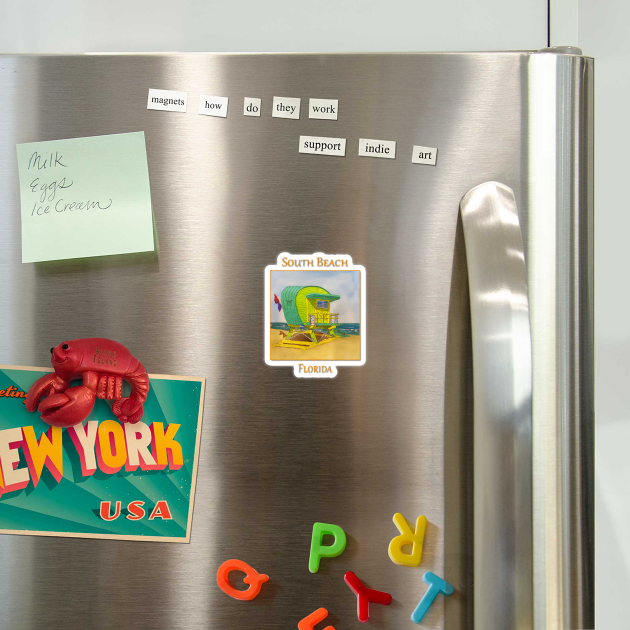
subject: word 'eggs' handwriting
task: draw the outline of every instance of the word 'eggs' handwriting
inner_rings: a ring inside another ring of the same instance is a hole
[[[37,193],[37,191],[41,191],[39,201],[41,202],[54,200],[58,189],[64,189],[69,188],[73,185],[73,181],[67,182],[65,177],[60,180],[56,180],[52,182],[48,183],[45,181],[39,179],[41,178],[36,178],[30,183],[30,187],[33,193]]]

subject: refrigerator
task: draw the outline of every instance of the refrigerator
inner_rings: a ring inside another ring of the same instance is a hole
[[[437,629],[586,628],[593,627],[593,60],[572,47],[536,51],[394,54],[148,54],[2,55],[0,64],[0,365],[49,366],[50,348],[64,339],[103,337],[125,344],[150,373],[205,377],[205,397],[190,540],[184,543],[0,534],[0,628],[293,629],[314,611],[325,607],[329,616],[315,627],[358,628],[357,598],[343,579],[352,571],[366,586],[392,594],[391,605],[370,604],[369,625],[375,628],[416,628],[410,616],[427,591],[426,571],[452,584],[452,595],[438,594],[418,626]],[[155,251],[22,264],[17,144],[144,131],[153,213]],[[282,257],[293,262],[318,257],[349,262],[348,270],[326,269],[328,274],[357,272],[360,316],[348,316],[349,294],[318,282],[281,284]],[[221,563],[236,557],[270,578],[256,598],[245,603],[228,596],[216,583]],[[420,566],[399,566],[388,557],[388,545],[399,533],[392,519],[400,513],[412,527],[421,514],[427,520]],[[336,524],[347,534],[345,552],[308,571],[314,523]],[[150,109],[149,89],[187,92],[187,112]],[[299,288],[327,319],[288,325],[299,309]],[[227,117],[199,115],[208,94],[226,98]],[[361,341],[350,361],[326,359],[353,341],[344,321]],[[334,373],[299,374],[298,363],[334,368]],[[328,118],[311,117],[317,105],[309,99],[323,99]],[[291,347],[290,341],[332,342],[320,348]],[[331,311],[340,306],[336,335]],[[299,118],[288,106],[299,98]]]

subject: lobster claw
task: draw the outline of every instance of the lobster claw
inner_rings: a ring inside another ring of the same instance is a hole
[[[76,425],[82,422],[88,417],[94,405],[95,399],[95,392],[82,385],[69,388],[64,393],[57,393],[50,395],[41,402],[38,409],[41,414],[41,419],[52,426],[67,427]]]
[[[68,383],[54,373],[50,373],[39,378],[29,389],[25,400],[26,409],[30,412],[35,411],[42,398],[64,389],[68,386]]]
[[[112,408],[113,413],[115,414],[121,423],[126,423],[135,424],[143,417],[143,406],[141,402],[131,397],[114,401]]]

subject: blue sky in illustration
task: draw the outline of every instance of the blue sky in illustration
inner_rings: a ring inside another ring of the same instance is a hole
[[[275,293],[280,299],[283,288],[290,285],[307,286],[321,286],[332,294],[340,295],[341,299],[332,303],[331,311],[340,315],[339,323],[360,323],[360,271],[287,271],[281,270],[279,271],[271,271],[271,279],[270,284],[271,290],[269,307],[271,308],[271,322],[285,323],[283,312],[278,312],[273,296]]]

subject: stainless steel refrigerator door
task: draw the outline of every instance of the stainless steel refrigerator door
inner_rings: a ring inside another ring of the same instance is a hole
[[[559,94],[566,78],[581,96],[574,113],[584,126],[572,164],[589,160],[591,60],[573,55],[489,54],[350,55],[259,55],[3,56],[0,65],[0,363],[43,365],[50,346],[64,338],[105,335],[126,344],[151,372],[207,377],[206,402],[191,543],[186,545],[0,536],[0,624],[9,628],[291,628],[320,605],[330,609],[329,623],[340,629],[356,623],[356,600],[342,580],[350,569],[371,586],[394,594],[391,607],[372,606],[370,623],[376,628],[403,628],[424,591],[423,572],[430,569],[456,586],[452,598],[435,600],[423,628],[471,628],[473,620],[472,352],[465,257],[458,220],[460,198],[481,181],[499,180],[515,191],[527,256],[535,256],[542,239],[531,217],[541,188],[533,174],[542,122],[532,122],[533,62],[553,76]],[[158,253],[22,265],[18,191],[15,143],[145,130],[157,237]],[[359,368],[340,368],[336,379],[296,380],[290,368],[270,368],[263,361],[263,270],[281,251],[347,253],[368,272],[367,364]],[[589,290],[589,263],[577,263],[575,242],[589,241],[587,179],[577,187],[583,201],[573,208],[570,243],[544,242],[546,258],[562,259],[562,269],[577,269],[578,293],[561,283],[575,311]],[[394,512],[429,518],[422,565],[416,570],[393,565],[387,555]],[[216,569],[229,557],[241,557],[272,578],[256,601],[246,604],[229,599],[216,586]],[[348,532],[347,552],[312,576],[307,568],[311,528],[314,521],[337,523]],[[189,91],[188,114],[146,111],[147,92],[150,87]],[[347,137],[346,158],[298,155],[299,135]],[[583,354],[569,365],[571,383],[588,398],[588,322],[572,320]],[[358,137],[398,141],[395,161],[357,157]],[[304,110],[308,97],[339,99],[339,121],[309,120]],[[273,95],[302,97],[303,114],[299,121],[271,118]],[[200,116],[195,112],[200,93],[230,97],[227,119]],[[439,147],[436,167],[411,164],[412,144]],[[241,116],[244,96],[263,98],[261,118]],[[584,412],[574,408],[565,421],[574,426]],[[536,330],[534,326],[534,401],[536,394]],[[571,68],[571,77],[557,76],[557,67]],[[531,307],[545,309],[537,297]]]

